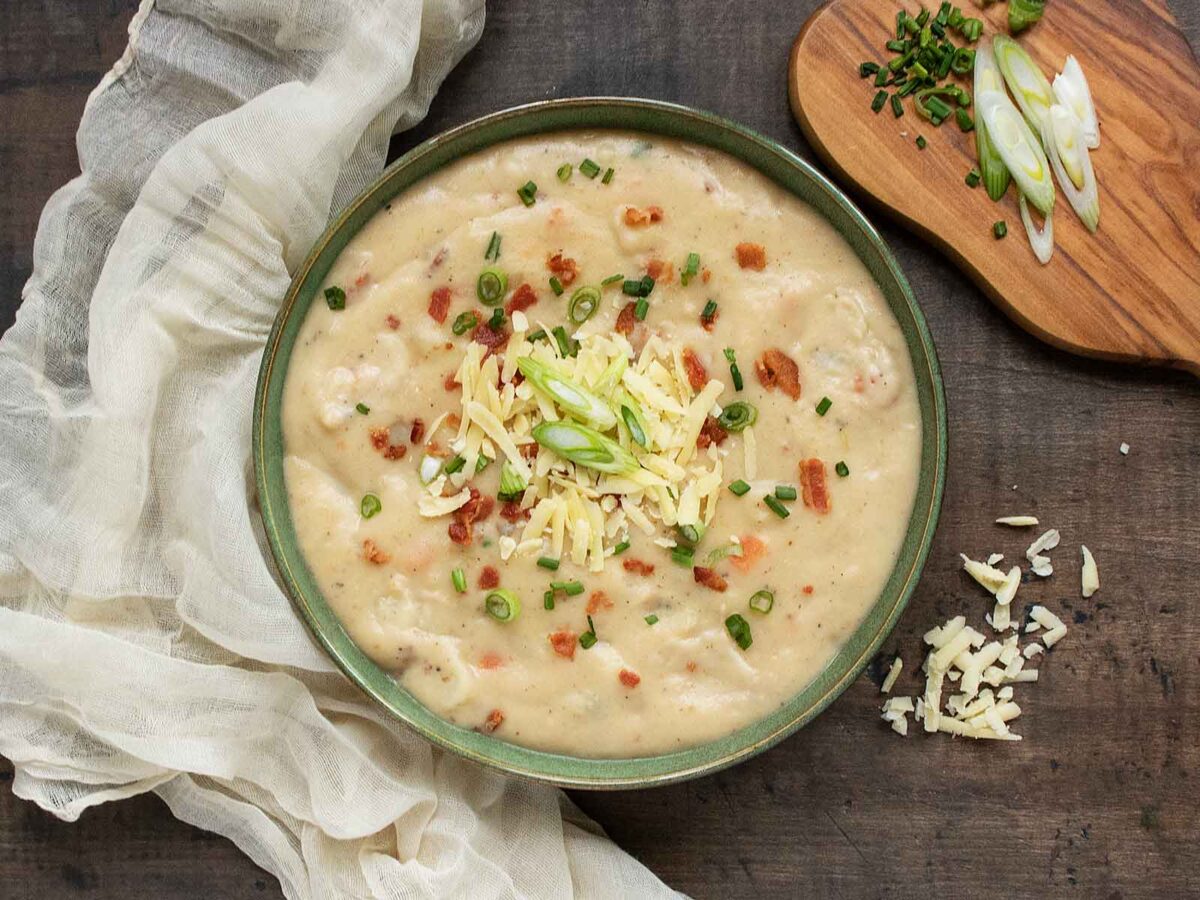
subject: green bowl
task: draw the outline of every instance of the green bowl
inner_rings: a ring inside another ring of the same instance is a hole
[[[567,787],[594,789],[637,788],[666,784],[710,773],[753,756],[787,737],[817,715],[854,680],[890,633],[914,589],[931,544],[943,492],[947,451],[946,408],[939,366],[928,327],[899,265],[872,225],[838,188],[794,153],[747,129],[713,115],[663,102],[612,98],[578,98],[530,104],[483,117],[427,141],[392,164],[332,222],[295,275],[268,339],[255,398],[253,448],[257,489],[266,533],[283,585],[316,638],[351,680],[401,721],[438,746],[510,774]],[[688,141],[725,152],[751,166],[822,213],[846,239],[878,283],[903,332],[914,367],[922,420],[922,453],[918,488],[905,539],[890,577],[864,621],[818,677],[771,715],[717,740],[685,750],[647,757],[589,759],[527,749],[447,722],[422,705],[353,643],[328,605],[302,555],[287,501],[283,461],[284,445],[280,413],[287,367],[299,329],[324,277],[345,245],[380,208],[411,186],[455,160],[502,141],[542,133],[582,128],[631,130]]]

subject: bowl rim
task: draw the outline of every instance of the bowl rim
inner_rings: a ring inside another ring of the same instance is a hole
[[[856,679],[890,634],[913,593],[927,558],[940,513],[947,465],[946,403],[938,358],[926,320],[894,255],[863,213],[839,188],[802,158],[772,140],[725,118],[678,104],[648,99],[596,96],[539,101],[501,110],[466,122],[426,140],[394,161],[331,221],[295,273],[266,341],[255,394],[252,429],[252,455],[259,510],[278,581],[312,634],[342,673],[391,715],[436,746],[513,777],[576,789],[625,789],[666,785],[719,771],[774,746],[817,716]],[[492,145],[530,135],[589,129],[641,132],[714,148],[749,166],[811,206],[841,233],[878,283],[904,332],[905,346],[914,369],[921,408],[921,477],[904,541],[888,580],[862,621],[817,677],[790,697],[778,710],[725,736],[689,748],[651,756],[589,758],[532,749],[452,724],[433,713],[365,656],[340,625],[321,594],[298,548],[282,475],[281,395],[295,335],[330,265],[353,234],[386,203],[441,168]],[[763,168],[776,165],[814,192],[805,197]]]

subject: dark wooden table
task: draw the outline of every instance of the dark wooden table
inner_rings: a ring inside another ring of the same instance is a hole
[[[877,685],[866,675],[811,726],[757,759],[717,776],[657,791],[574,795],[611,836],[677,889],[702,897],[826,896],[833,897],[1180,897],[1200,894],[1200,382],[1183,374],[1122,368],[1075,359],[1041,345],[1013,326],[950,266],[900,230],[881,223],[928,315],[941,357],[950,409],[950,472],[939,534],[922,584],[886,650],[901,649],[913,669],[922,630],[951,614],[980,618],[987,604],[959,571],[957,552],[1019,554],[1029,539],[989,524],[997,514],[1032,512],[1062,530],[1061,575],[1018,596],[1063,609],[1073,629],[1042,666],[1042,681],[1020,692],[1022,744],[976,744],[920,735],[901,740],[879,721]],[[612,0],[607,4],[496,2],[481,43],[450,78],[421,128],[397,141],[395,151],[478,114],[534,99],[599,93],[647,96],[687,103],[729,116],[807,154],[787,107],[783,75],[791,38],[816,3],[769,0]],[[0,328],[10,325],[29,269],[36,221],[49,194],[78,171],[73,136],[87,94],[122,49],[133,0],[11,0],[0,18]],[[279,896],[279,886],[225,840],[178,823],[152,795],[90,810],[74,825],[62,824],[3,790],[0,794],[0,898],[219,898]],[[1100,562],[1103,590],[1089,601],[1079,599],[1074,553],[1083,541]],[[1199,6],[1180,2],[1195,46]],[[0,762],[0,781],[11,782],[11,768]],[[900,686],[916,690],[907,672]]]

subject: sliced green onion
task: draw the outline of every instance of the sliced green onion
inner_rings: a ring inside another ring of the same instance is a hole
[[[996,63],[1008,88],[1025,118],[1035,134],[1040,134],[1043,122],[1055,100],[1050,84],[1038,66],[1021,45],[1007,36],[997,35],[993,40],[993,51]]]
[[[540,328],[530,333],[526,336],[526,340],[531,343],[541,340],[547,339],[547,335],[544,329]]]
[[[564,163],[557,169],[556,176],[560,182],[567,182],[571,177],[573,170],[573,166],[569,163]]]
[[[485,306],[493,307],[502,302],[507,291],[508,283],[507,275],[502,271],[496,268],[485,268],[478,277],[476,289],[477,297]]]
[[[1068,201],[1088,230],[1094,233],[1098,227],[1100,212],[1097,184],[1085,141],[1082,123],[1068,107],[1056,103],[1050,110],[1045,123],[1042,137],[1052,169]]]
[[[536,201],[537,186],[533,181],[529,181],[524,185],[517,189],[517,193],[523,204],[527,207],[533,206]]]
[[[467,582],[465,573],[462,568],[455,568],[451,574],[452,582],[453,586],[458,593],[465,593],[467,589]]]
[[[1053,92],[1058,102],[1072,111],[1081,122],[1085,146],[1092,149],[1099,147],[1100,141],[1098,119],[1086,78],[1076,58],[1072,55],[1067,55],[1062,72],[1055,77],[1052,87]]]
[[[500,484],[498,494],[500,500],[506,502],[519,499],[527,488],[527,484],[525,480],[509,461],[505,460],[501,468]]]
[[[908,49],[908,42],[898,38],[887,41],[885,45],[886,49],[895,53],[905,53]],[[875,72],[879,70],[879,66],[875,66]]]
[[[505,321],[505,313],[503,308],[499,306],[493,309],[487,326],[494,332],[499,332],[504,325]]]
[[[879,87],[887,86],[890,82],[891,71],[890,68],[882,68],[876,75],[874,81],[874,86]]]
[[[602,396],[609,395],[619,384],[628,366],[628,359],[623,355],[618,355],[608,364],[598,378],[594,381],[591,389],[593,393]],[[636,403],[630,398],[629,403],[636,407]],[[623,402],[623,398],[617,398],[617,402]]]
[[[366,415],[370,413],[370,408],[365,403],[360,402],[356,404],[355,408],[357,412],[363,415]]]
[[[552,276],[549,279],[549,285],[551,289],[556,296],[561,296],[565,290],[559,278]]]
[[[540,557],[536,563],[539,567],[553,571],[556,571],[560,565],[560,559],[549,557]]]
[[[569,596],[576,596],[584,593],[585,589],[584,585],[580,582],[575,580],[564,582],[551,582],[551,589],[556,592],[560,591]]]
[[[951,63],[951,69],[955,74],[966,75],[974,69],[976,52],[970,48],[960,47],[954,51]]]
[[[634,315],[636,320],[640,321],[644,321],[648,312],[648,302],[644,297],[638,299],[635,305]]]
[[[589,285],[578,288],[571,296],[568,306],[568,318],[572,323],[577,325],[586,322],[598,310],[601,299],[601,294],[599,288]]]
[[[543,594],[544,606],[544,610],[555,610],[555,599],[553,590],[548,590]]]
[[[605,172],[601,180],[603,184],[609,184],[612,180],[614,173],[614,169],[610,167]]]
[[[741,391],[744,386],[744,382],[736,360],[735,351],[731,348],[725,348],[723,352],[726,359],[730,366],[730,372],[735,391]]]
[[[1048,263],[1053,253],[1053,219],[1052,214],[1047,214],[1044,219],[1043,228],[1039,231],[1033,221],[1028,209],[1028,203],[1026,197],[1023,193],[1018,196],[1021,219],[1026,231],[1031,246],[1038,261],[1044,265]]]
[[[488,615],[500,622],[509,622],[517,618],[521,609],[519,598],[511,591],[503,589],[496,589],[488,594],[485,599],[485,609]]]
[[[644,617],[644,620],[648,626],[653,626],[659,621],[659,617],[655,614],[651,614]]]
[[[644,448],[647,446],[647,438],[644,430],[632,408],[627,405],[621,405],[620,412],[623,420],[630,433],[630,436],[633,442]]]
[[[787,508],[777,499],[773,496],[769,494],[764,496],[763,501],[766,506],[780,518],[786,519],[790,514]]]
[[[324,290],[324,296],[329,309],[335,311],[344,310],[346,305],[346,295],[344,290],[337,286],[332,286]]]
[[[628,550],[631,545],[629,541],[622,541],[613,547],[613,555],[619,555]]]
[[[362,498],[360,504],[360,511],[362,518],[367,519],[371,518],[381,511],[382,505],[379,497],[371,493],[367,493]]]
[[[973,43],[977,41],[982,34],[983,28],[983,24],[982,20],[975,18],[964,18],[960,26],[960,32],[967,41]]]
[[[741,432],[747,427],[751,426],[757,421],[758,411],[753,405],[742,401],[737,401],[724,407],[717,421],[724,430],[735,433]]]
[[[966,110],[961,108],[955,111],[955,116],[958,126],[962,132],[968,132],[974,129],[975,125],[973,120]]]
[[[485,261],[497,261],[500,255],[501,237],[498,232],[494,231],[491,237],[485,253]]]
[[[793,501],[797,499],[797,491],[794,486],[786,485],[777,485],[774,490],[774,496],[780,500]]]
[[[422,485],[428,485],[441,473],[443,463],[440,459],[431,455],[425,455],[422,459],[419,468],[419,479]]]
[[[850,471],[847,465],[844,461],[839,461],[835,466],[835,471],[838,476],[843,478],[849,475]]]
[[[896,118],[903,116],[904,112],[901,97],[897,94],[892,94],[890,101],[893,113]]]
[[[885,90],[879,90],[872,101],[871,108],[873,112],[878,113],[884,106],[888,99],[888,92]]]
[[[563,326],[556,326],[551,330],[554,337],[560,353],[564,357],[576,357],[579,347],[579,343],[569,336]]]
[[[623,280],[624,276],[620,273],[616,273],[605,278],[601,281],[601,286],[607,286],[613,283]]]
[[[677,525],[676,530],[680,538],[688,544],[694,545],[699,543],[703,538],[706,529],[702,524],[690,525]]]
[[[475,467],[475,472],[477,474],[485,470],[492,460],[483,455],[478,455]]]
[[[973,188],[977,187],[981,181],[981,175],[978,169],[971,169],[964,179],[967,186]]]
[[[926,139],[922,136],[918,135],[915,141],[916,146],[921,150],[925,149],[927,145]]]
[[[584,649],[589,649],[596,644],[598,639],[595,631],[594,624],[590,615],[587,618],[589,630],[581,635],[579,639],[580,646]]]
[[[692,568],[694,564],[694,549],[684,546],[678,546],[672,549],[671,554],[672,560],[683,567]]]
[[[442,470],[445,474],[454,474],[462,470],[465,465],[465,458],[457,455],[447,461]]]
[[[994,223],[992,228],[994,236],[997,240],[1003,238],[1007,235],[1007,224],[1002,220]]]
[[[766,589],[757,590],[750,598],[748,604],[750,609],[762,614],[766,614],[772,611],[774,600],[774,593]]]
[[[1040,142],[1004,92],[988,91],[976,97],[977,117],[986,123],[989,139],[1023,195],[1044,215],[1049,215],[1054,205],[1055,192],[1048,162]]]
[[[520,357],[517,361],[518,369],[535,389],[573,416],[592,425],[601,431],[607,431],[616,424],[616,416],[606,402],[583,385],[558,372],[548,364],[530,357]]]
[[[725,623],[727,630],[731,637],[743,651],[748,649],[752,644],[753,640],[749,623],[739,614],[735,613],[726,618]]]
[[[751,486],[743,480],[739,479],[729,484],[728,489],[737,496],[743,496],[751,490]]]
[[[832,400],[826,396],[824,396],[814,409],[819,416],[825,416],[831,407],[832,405]]]
[[[596,163],[586,157],[579,165],[579,172],[590,179],[594,179],[600,173],[601,169]]]
[[[699,254],[693,252],[688,255],[685,266],[680,275],[680,281],[683,286],[688,286],[692,278],[698,274],[700,263],[700,258]]]
[[[468,311],[459,314],[455,319],[452,325],[452,331],[456,336],[460,336],[478,325],[478,315],[473,311]]]
[[[1010,0],[1008,10],[1008,23],[1011,33],[1016,34],[1035,24],[1042,18],[1045,7],[1045,0]]]
[[[865,78],[869,77],[879,72],[880,68],[879,64],[871,61],[865,61],[860,64],[859,71],[860,77]]]
[[[976,147],[981,175],[989,197],[994,201],[1000,200],[1008,188],[1011,176],[992,141],[982,116],[977,114],[975,123]],[[985,44],[979,47],[976,55],[974,75],[974,92],[977,99],[989,91],[1004,91],[1003,79],[989,47]]]
[[[630,475],[640,470],[640,466],[631,453],[619,444],[596,431],[574,422],[563,420],[555,422],[544,422],[533,428],[532,435],[538,444],[546,447],[563,458],[582,466],[610,474]]]
[[[740,558],[745,554],[741,543],[730,542],[730,543],[721,547],[715,548],[708,553],[705,559],[706,565],[713,566],[730,557]]]

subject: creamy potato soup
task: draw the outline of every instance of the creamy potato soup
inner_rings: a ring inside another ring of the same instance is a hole
[[[602,131],[566,133],[500,144],[439,171],[380,210],[339,256],[303,325],[288,370],[283,412],[289,504],[307,563],[351,638],[428,708],[452,722],[530,747],[589,757],[623,757],[663,753],[718,738],[773,712],[812,680],[864,619],[893,567],[914,501],[920,453],[920,417],[913,375],[902,335],[879,290],[849,246],[821,216],[758,173],[724,154],[671,140]]]

